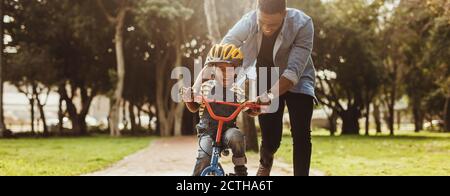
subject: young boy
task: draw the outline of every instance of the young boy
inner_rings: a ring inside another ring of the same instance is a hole
[[[243,55],[240,50],[233,45],[214,45],[207,58],[206,65],[209,69],[212,69],[212,79],[205,82],[201,85],[200,95],[219,101],[232,102],[242,102],[244,95],[232,91],[233,86],[236,74],[234,68],[242,66],[243,59]],[[210,165],[213,143],[216,137],[218,122],[212,119],[205,106],[194,102],[193,94],[197,94],[193,88],[184,89],[183,98],[187,107],[193,113],[200,111],[200,123],[196,126],[199,139],[199,145],[197,161],[194,170],[194,176],[199,176],[204,169]],[[246,151],[244,134],[236,127],[236,120],[225,123],[223,128],[222,143],[226,148],[230,148],[233,154],[232,160],[235,167],[235,176],[247,176],[247,159],[245,153]],[[236,109],[235,107],[211,103],[211,106],[215,114],[221,116],[230,116]],[[254,116],[258,115],[258,111],[247,111],[250,115]]]

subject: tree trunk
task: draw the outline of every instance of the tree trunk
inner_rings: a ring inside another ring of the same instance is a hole
[[[183,116],[185,109],[185,105],[181,103],[180,103],[175,107],[174,116],[174,136],[181,136],[183,131],[182,130]]]
[[[450,132],[450,97],[447,97],[446,100],[444,110],[444,114],[445,116],[444,115],[445,130],[446,132]]]
[[[360,131],[359,122],[359,116],[360,118],[359,112],[356,108],[352,107],[350,107],[349,110],[343,112],[341,116],[343,122],[342,129],[342,135],[359,135],[359,129]]]
[[[395,100],[394,103],[392,102],[389,104],[388,109],[388,113],[387,120],[388,128],[390,132],[390,135],[393,136],[394,134],[394,122],[395,124],[394,120],[395,116],[394,118],[395,112],[394,108],[395,106]]]
[[[173,114],[175,119],[174,120],[174,135],[177,136],[181,136],[182,134],[182,128],[183,116],[185,108],[185,104],[183,103],[176,103],[174,110],[175,108],[175,110]],[[176,59],[174,63],[174,67],[178,67],[183,65],[182,64],[183,52],[177,46],[175,57],[176,57]],[[175,45],[178,46],[182,44],[182,39],[180,35],[178,35],[176,39]],[[183,29],[182,31],[179,32],[183,32]]]
[[[364,102],[365,110],[365,116],[364,114],[365,122],[365,135],[368,136],[370,135],[370,118],[370,114],[371,110],[370,110],[372,99],[369,92],[367,91],[363,94],[365,94],[365,104]]]
[[[204,0],[204,10],[206,18],[208,31],[209,32],[208,36],[212,43],[213,44],[217,44],[221,42],[221,35],[219,25],[219,21],[217,13],[217,9],[215,4],[217,0]]]
[[[162,79],[163,80],[157,80],[156,87],[156,98],[157,118],[158,124],[157,133],[158,131],[160,136],[171,136],[173,132],[173,124],[174,116],[169,109],[176,103],[172,103],[168,96],[165,92],[169,90],[166,87],[166,80]],[[165,79],[167,66],[158,66],[157,71],[157,75],[161,75]],[[170,103],[166,102],[170,101]]]
[[[119,128],[120,116],[120,107],[123,100],[123,95],[125,72],[125,60],[123,48],[124,37],[123,35],[125,18],[129,9],[128,5],[129,1],[127,0],[120,0],[118,7],[117,15],[114,17],[108,13],[103,4],[103,0],[97,0],[97,4],[109,22],[114,26],[115,32],[114,41],[115,45],[117,73],[117,79],[116,88],[114,93],[113,98],[110,99],[112,103],[110,106],[109,119],[109,126],[111,135],[116,137],[121,135]]]
[[[77,127],[79,131],[79,135],[83,136],[88,135],[87,128],[88,130],[87,125],[85,120],[86,116],[82,116],[78,117],[78,120]]]
[[[122,102],[122,98],[124,86],[125,68],[125,61],[123,47],[123,31],[124,23],[127,11],[125,7],[121,7],[118,14],[116,18],[115,31],[115,40],[114,38],[115,44],[116,55],[117,67],[117,82],[115,91],[114,96],[114,102],[113,107],[111,111],[110,127],[111,135],[116,137],[121,135],[119,128],[120,109],[119,109]]]
[[[120,108],[122,113],[121,114],[121,123],[122,123],[124,128],[122,129],[124,130],[128,130],[128,126],[129,122],[127,118],[127,111],[126,113],[127,107],[127,102],[123,99],[122,103]]]
[[[419,107],[420,107],[415,104],[414,103],[412,107],[413,113],[414,122],[415,128],[415,132],[421,132],[419,131],[423,130],[423,123],[424,119]]]
[[[69,116],[69,118],[72,124],[72,131],[77,135],[85,135],[87,132],[87,127],[83,126],[84,125],[80,123],[81,121],[79,116],[77,113],[75,105],[71,102],[68,102],[66,101],[67,108]],[[83,121],[85,120],[84,118]]]
[[[158,116],[159,128],[159,132],[160,136],[165,137],[172,136],[173,124],[171,120],[164,116],[160,113]]]
[[[429,131],[435,131],[433,123],[433,119],[431,118],[427,119],[427,120],[430,125],[429,129],[431,130]]]
[[[420,114],[414,114],[419,116],[414,116],[415,132],[419,132],[423,130],[423,116]]]
[[[3,51],[4,45],[3,41],[2,41],[0,45],[0,137],[5,137],[6,127],[4,119],[3,97],[3,76],[4,58]],[[3,20],[1,20],[0,23],[0,40],[3,40],[4,34],[3,25]],[[4,15],[3,10],[4,0],[0,0],[0,16],[2,16]]]
[[[138,130],[139,132],[138,127],[136,123],[136,117],[134,111],[134,106],[130,101],[128,107],[130,121],[131,125],[131,133],[135,135]]]
[[[142,108],[141,110],[142,106],[143,105],[139,105],[138,107],[137,105],[137,117],[138,123],[137,125],[139,130],[142,129],[142,123],[141,118]]]
[[[390,96],[388,102],[388,114],[389,114],[387,118],[388,124],[388,128],[390,132],[390,135],[393,136],[395,131],[394,129],[394,125],[395,121],[394,122],[395,116],[395,105],[397,94],[397,89],[398,71],[398,66],[395,62],[394,64],[393,73],[393,83],[391,89]]]
[[[161,136],[165,136],[182,135],[182,123],[183,113],[185,109],[185,105],[182,103],[175,103],[171,98],[171,89],[167,87],[170,82],[170,71],[177,67],[181,66],[183,54],[179,46],[182,45],[184,27],[183,24],[179,24],[179,34],[175,35],[174,40],[174,47],[172,53],[166,52],[160,60],[162,66],[157,66],[156,70],[156,74],[159,78],[156,83],[156,103],[158,124],[158,128],[157,130]],[[175,57],[175,62],[170,61]]]
[[[35,94],[35,99],[36,97],[37,105],[39,110],[41,121],[42,119],[43,127],[43,136],[46,137],[50,136],[50,135],[47,124],[46,119],[45,113],[44,110],[44,106],[41,102],[37,94]]]
[[[30,111],[31,119],[30,117],[31,123],[30,122],[31,127],[31,133],[35,134],[35,128],[34,124],[35,120],[34,122],[35,117],[34,104],[35,106],[34,101],[35,101],[33,97],[31,97],[30,99],[29,97]]]
[[[152,107],[150,103],[148,106],[148,118],[149,116],[148,123],[148,129],[150,134],[153,135],[157,135],[156,132],[157,131],[153,129],[152,125],[152,121],[153,117],[155,117],[151,109]],[[158,129],[158,126],[155,128]]]
[[[382,132],[381,123],[381,118],[380,105],[377,103],[376,103],[372,106],[374,106],[373,116],[374,118],[376,129],[376,133],[379,134]]]
[[[82,109],[80,113],[81,114],[78,114],[77,109],[72,99],[67,93],[67,91],[64,85],[61,85],[58,91],[60,95],[63,99],[66,104],[66,109],[69,115],[69,118],[72,124],[72,131],[77,135],[86,135],[87,133],[87,126],[85,121],[86,115],[87,115],[92,98],[87,98],[85,94],[86,90],[87,89],[80,89],[82,96]],[[93,94],[90,96],[94,96]]]
[[[60,135],[63,135],[64,118],[64,114],[62,106],[63,102],[63,100],[60,95],[60,97],[58,107],[58,130]]]
[[[330,135],[333,136],[335,136],[337,131],[337,123],[338,115],[336,111],[334,110],[333,110],[331,115],[328,116],[329,126]]]
[[[369,136],[370,126],[369,128],[370,122],[370,104],[367,104],[366,106],[365,121],[365,135],[368,136]]]
[[[120,102],[118,102],[117,103],[116,98],[110,98],[110,103],[111,101],[110,107],[108,123],[109,124],[110,134],[113,138],[114,137],[120,136],[119,123],[120,113],[119,108],[120,110]]]
[[[244,113],[242,113],[243,123],[242,130],[245,135],[246,145],[247,150],[250,151],[259,152],[259,148],[257,131],[254,118],[251,117]]]

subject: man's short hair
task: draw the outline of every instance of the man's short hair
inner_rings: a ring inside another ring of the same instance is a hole
[[[286,10],[287,6],[287,0],[258,0],[258,9],[263,12],[267,14],[271,14],[282,13]]]

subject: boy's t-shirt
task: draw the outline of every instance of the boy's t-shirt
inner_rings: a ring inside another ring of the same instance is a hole
[[[218,101],[230,102],[237,103],[237,97],[236,93],[231,90],[231,88],[225,88],[217,82],[211,80],[202,84],[202,95],[210,99]],[[199,134],[208,134],[215,138],[218,126],[218,121],[214,120],[208,112],[205,105],[202,105],[200,112],[200,121],[197,126],[197,130]],[[210,103],[212,109],[217,116],[227,117],[231,115],[236,111],[236,107],[214,103]],[[236,119],[232,121],[224,123],[223,132],[231,128],[237,128]]]

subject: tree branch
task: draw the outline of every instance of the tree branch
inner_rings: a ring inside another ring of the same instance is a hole
[[[330,84],[329,80],[326,79],[324,80],[328,87],[331,93],[331,96],[329,96],[324,93],[324,94],[327,98],[327,99],[331,100],[335,102],[337,107],[339,107],[340,110],[341,108],[341,111],[344,111],[344,109],[342,105],[340,104],[339,99],[336,93],[334,87],[333,89],[331,82]],[[323,80],[320,80],[320,82],[322,86],[322,88],[324,87],[323,82]]]
[[[46,95],[45,101],[43,102],[43,106],[46,106],[48,101],[51,90],[52,89],[48,88]]]
[[[100,9],[103,13],[108,21],[113,24],[115,24],[117,21],[117,19],[110,14],[106,9],[104,5],[102,0],[97,0],[97,5],[98,5]]]

